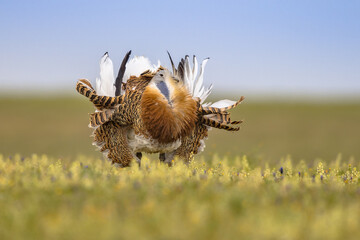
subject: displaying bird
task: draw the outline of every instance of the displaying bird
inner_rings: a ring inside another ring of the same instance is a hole
[[[133,160],[141,164],[142,153],[158,153],[161,161],[170,164],[176,155],[187,162],[191,160],[194,155],[202,151],[205,146],[204,141],[208,136],[208,131],[211,127],[231,131],[237,131],[241,128],[233,126],[241,123],[243,121],[231,121],[228,110],[234,108],[244,100],[242,96],[238,101],[222,100],[212,104],[204,102],[211,92],[212,86],[205,88],[203,84],[204,70],[208,59],[203,60],[200,67],[195,56],[193,58],[193,65],[190,64],[189,55],[181,60],[176,68],[171,57],[168,52],[172,68],[172,72],[158,64],[154,65],[145,57],[135,57],[129,60],[131,51],[129,51],[124,58],[121,65],[116,80],[113,71],[113,63],[106,52],[100,61],[100,78],[96,80],[96,91],[87,79],[81,79],[77,82],[76,90],[90,100],[96,108],[95,112],[90,114],[90,122],[89,127],[94,129],[93,133],[94,143],[106,157],[110,159],[113,163],[123,167],[129,166]]]

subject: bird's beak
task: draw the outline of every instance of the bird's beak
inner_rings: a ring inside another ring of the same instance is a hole
[[[171,103],[170,98],[169,90],[165,82],[163,81],[158,81],[160,82],[156,83],[157,88],[158,88],[163,95],[164,95],[167,100],[168,100],[169,104]]]

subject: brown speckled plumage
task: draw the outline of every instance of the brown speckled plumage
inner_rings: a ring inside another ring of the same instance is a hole
[[[91,114],[89,127],[93,128],[94,143],[112,162],[124,167],[130,165],[134,159],[140,162],[141,151],[148,152],[157,152],[164,155],[159,157],[163,160],[165,155],[169,158],[177,156],[189,162],[202,147],[202,141],[208,137],[208,129],[212,127],[232,131],[238,131],[239,127],[231,127],[243,121],[231,121],[228,110],[235,107],[242,101],[243,97],[233,105],[224,108],[204,107],[200,104],[200,99],[192,97],[181,82],[171,75],[167,77],[166,84],[170,92],[163,94],[156,86],[160,71],[166,73],[166,69],[160,67],[157,72],[146,71],[138,77],[131,76],[126,83],[122,83],[123,95],[114,97],[98,95],[88,80],[84,79],[79,80],[76,87],[77,91],[89,99],[94,105],[97,111]]]

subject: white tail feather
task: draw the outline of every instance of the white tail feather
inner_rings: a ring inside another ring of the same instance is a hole
[[[204,88],[203,85],[204,71],[206,64],[208,60],[209,59],[205,59],[205,61],[204,59],[201,65],[200,72],[200,73],[197,79],[196,78],[196,83],[194,91],[194,93],[198,93],[201,94],[201,89]]]
[[[193,75],[194,77],[198,75],[198,62],[195,56],[193,56],[193,65],[194,63],[193,70]]]
[[[205,89],[203,85],[204,71],[206,64],[209,59],[208,58],[204,60],[203,61],[201,65],[200,72],[199,76],[198,73],[198,62],[195,56],[193,58],[193,66],[191,69],[189,58],[187,55],[185,58],[184,71],[184,75],[183,77],[184,83],[191,95],[195,98],[200,98],[202,104],[211,92],[212,88],[212,84],[209,88]]]
[[[102,58],[101,57],[100,64],[100,80],[98,77],[96,80],[96,91],[98,95],[105,96],[115,96],[115,88],[114,83],[115,81],[113,69],[113,64],[107,53],[106,52]]]
[[[229,100],[227,99],[223,99],[225,100],[221,100],[214,103],[209,106],[213,107],[220,108],[228,107],[235,104],[237,102],[235,101]]]
[[[206,89],[203,84],[204,74],[205,67],[209,59],[208,58],[202,61],[200,68],[200,72],[198,75],[198,62],[195,56],[193,58],[193,66],[191,67],[188,55],[185,59],[184,70],[184,83],[191,95],[195,98],[200,98],[202,104],[211,92],[213,86],[211,85]],[[98,95],[111,96],[115,96],[115,87],[114,85],[115,81],[113,69],[113,64],[110,58],[106,52],[100,61],[100,78],[96,78],[96,91]],[[158,61],[157,65],[152,64],[149,59],[143,56],[136,56],[128,61],[123,79],[124,84],[132,75],[137,77],[142,73],[148,70],[155,72],[160,66],[160,61]],[[223,106],[227,106],[227,101],[234,102],[229,100],[224,100],[214,103],[216,105]]]
[[[160,62],[159,60],[157,65],[152,64],[149,59],[143,56],[136,56],[131,59],[130,59],[126,65],[126,68],[125,73],[123,78],[123,82],[126,82],[130,77],[131,76],[135,76],[137,77],[142,73],[148,70],[152,71],[153,72],[157,71],[157,70],[160,66]]]

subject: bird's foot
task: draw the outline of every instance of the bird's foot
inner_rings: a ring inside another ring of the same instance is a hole
[[[171,152],[165,153],[160,153],[159,157],[160,161],[166,163],[171,167],[172,165],[172,160],[173,160],[175,155],[175,151]]]
[[[139,167],[141,166],[141,162],[142,154],[141,152],[137,152],[136,155],[136,162],[138,163]]]

